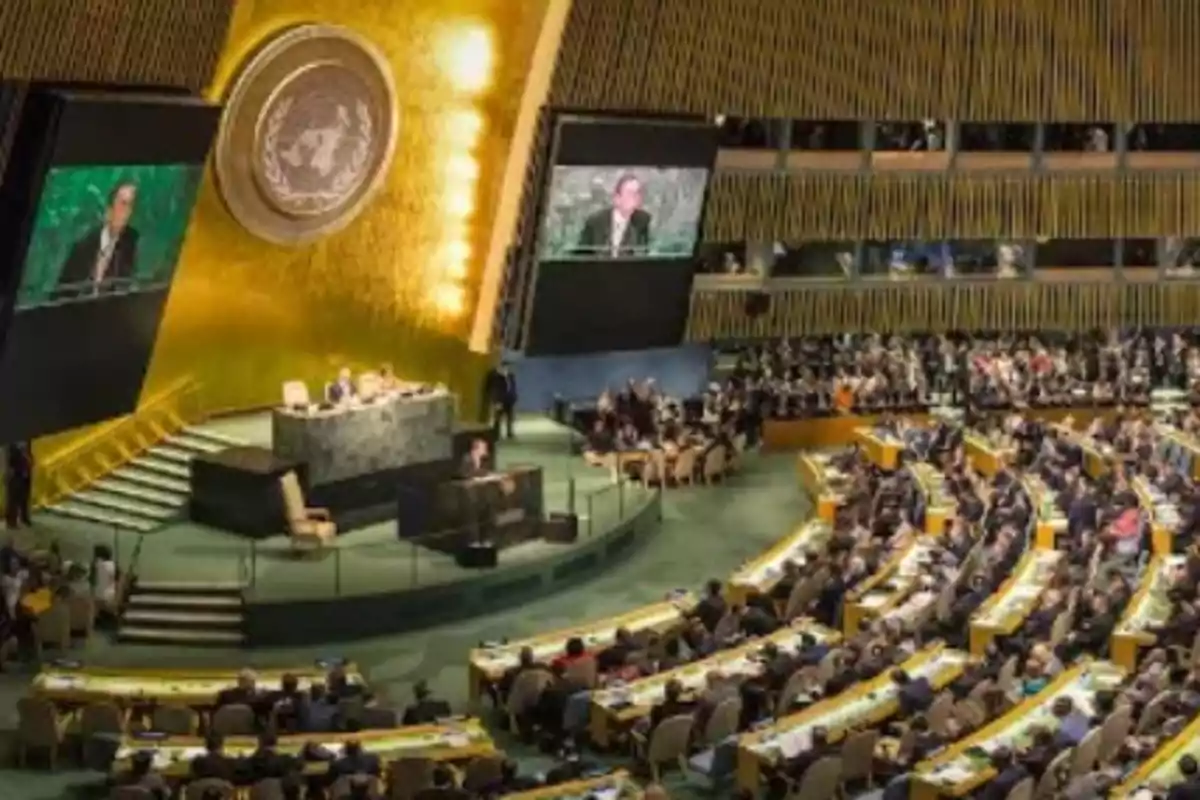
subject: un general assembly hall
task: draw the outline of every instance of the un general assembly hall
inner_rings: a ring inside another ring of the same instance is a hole
[[[1177,0],[2,0],[0,29],[0,800],[1186,800],[1200,797],[1200,90],[1200,2]]]

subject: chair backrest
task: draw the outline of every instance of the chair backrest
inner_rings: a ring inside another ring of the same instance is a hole
[[[61,600],[55,599],[47,610],[40,615],[35,624],[35,634],[40,641],[64,647],[69,646],[70,642],[70,613],[67,603]]]
[[[740,631],[740,622],[738,618],[731,613],[726,613],[718,622],[714,630],[714,638],[720,643],[732,638]]]
[[[420,790],[433,786],[433,776],[435,767],[434,760],[427,758],[404,758],[391,761],[388,765],[387,772],[389,783],[389,800],[411,800]]]
[[[109,795],[110,800],[155,800],[156,795],[146,788],[141,786],[128,785],[114,787]]]
[[[94,702],[84,707],[79,716],[79,725],[81,734],[86,737],[96,734],[119,734],[124,733],[124,715],[114,702]]]
[[[159,705],[154,707],[151,716],[151,727],[152,731],[174,735],[194,735],[198,726],[198,721],[195,711],[186,706],[168,705]]]
[[[726,462],[726,451],[724,445],[717,445],[709,450],[706,454],[703,467],[704,476],[719,476],[724,470]]]
[[[307,515],[305,499],[297,474],[294,470],[290,470],[279,478],[286,512],[289,521],[301,521],[306,519]]]
[[[811,685],[816,682],[816,667],[804,667],[796,670],[790,675],[778,697],[776,711],[776,716],[781,717],[787,715],[797,697],[807,692]]]
[[[596,687],[598,680],[598,665],[596,659],[588,657],[576,660],[571,662],[564,671],[564,677],[576,684],[590,689]]]
[[[1098,760],[1101,743],[1102,728],[1097,727],[1089,731],[1074,749],[1070,765],[1070,777],[1075,778],[1086,774],[1094,768]]]
[[[703,737],[703,743],[707,745],[716,745],[738,732],[742,703],[739,697],[731,697],[720,702],[713,710],[705,726]]]
[[[689,480],[693,478],[696,467],[697,453],[694,448],[689,447],[681,450],[676,458],[673,470],[673,476],[677,482]]]
[[[22,697],[17,702],[18,718],[18,733],[21,741],[35,746],[55,744],[58,738],[56,712],[52,703],[44,698],[32,697]]]
[[[1169,691],[1162,691],[1147,704],[1139,718],[1135,732],[1140,735],[1148,733],[1162,723],[1166,715],[1173,694]]]
[[[1052,625],[1049,640],[1049,644],[1053,647],[1062,643],[1070,632],[1072,623],[1072,615],[1070,610],[1065,610],[1057,616]]]
[[[1053,758],[1037,783],[1034,793],[1035,800],[1053,800],[1057,793],[1059,785],[1059,776],[1074,752],[1070,749],[1064,749]]]
[[[845,740],[841,748],[842,776],[843,781],[859,780],[872,774],[874,755],[879,738],[879,732],[873,729],[850,734]]]
[[[689,713],[670,717],[659,723],[652,733],[647,750],[647,760],[653,765],[676,759],[686,754],[694,720]]]
[[[211,716],[210,730],[223,736],[254,735],[256,728],[256,718],[253,710],[250,706],[242,704],[233,704],[220,707]]]
[[[184,793],[185,800],[204,800],[205,796],[213,789],[219,790],[222,800],[232,800],[235,796],[235,787],[229,782],[216,778],[207,778],[188,783],[185,788]]]
[[[1097,757],[1099,763],[1104,764],[1112,760],[1117,754],[1133,726],[1132,709],[1129,705],[1118,705],[1108,716],[1101,725],[1101,734]]]
[[[813,764],[807,769],[801,779],[798,790],[793,796],[805,800],[831,800],[837,796],[842,776],[843,767],[841,758],[836,757],[823,757]]]
[[[270,778],[259,781],[250,788],[249,795],[250,800],[282,800],[283,796],[282,780],[275,778]]]
[[[507,700],[507,711],[511,714],[519,714],[523,713],[534,705],[547,685],[551,682],[552,676],[548,671],[537,669],[530,669],[519,674],[511,686]]]
[[[283,404],[288,407],[299,406],[306,406],[310,405],[310,396],[308,388],[305,382],[300,380],[291,380],[283,383],[282,390]]]
[[[95,602],[91,595],[83,593],[74,593],[69,596],[67,603],[70,628],[73,631],[85,632],[89,633],[93,630],[96,613],[95,608]]]
[[[1035,787],[1035,783],[1033,777],[1027,777],[1012,788],[1006,796],[1006,800],[1033,800]]]
[[[468,762],[464,771],[462,781],[462,789],[474,793],[479,792],[487,787],[496,783],[501,779],[503,772],[503,760],[496,757],[477,757]]]

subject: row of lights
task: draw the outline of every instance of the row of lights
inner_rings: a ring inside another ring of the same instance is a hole
[[[492,37],[488,29],[474,24],[447,29],[436,48],[437,64],[451,91],[448,100],[452,109],[446,116],[441,139],[445,154],[442,172],[443,241],[433,273],[433,303],[440,315],[458,319],[467,309],[467,283],[472,255],[471,224],[476,208],[480,167],[477,151],[485,123],[476,106],[477,99],[491,85],[494,59]]]

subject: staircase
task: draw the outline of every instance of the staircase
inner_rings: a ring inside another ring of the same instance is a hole
[[[185,515],[190,496],[189,481],[191,460],[198,455],[216,452],[247,443],[202,428],[186,427],[180,433],[168,437],[133,460],[86,487],[71,494],[43,510],[48,513],[143,533],[151,532]]]
[[[118,629],[119,641],[141,644],[202,647],[207,646],[233,647],[245,644],[243,586],[237,583],[185,582],[166,581],[146,582],[137,580],[132,588],[123,608]]]

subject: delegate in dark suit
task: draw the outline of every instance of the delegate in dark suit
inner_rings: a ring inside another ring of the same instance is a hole
[[[8,445],[6,455],[5,488],[7,499],[5,512],[7,526],[11,530],[16,529],[19,523],[27,526],[31,526],[30,509],[30,499],[34,466],[34,460],[30,444],[26,442]]]
[[[497,438],[499,438],[502,424],[507,438],[511,439],[515,436],[513,432],[515,408],[518,399],[516,378],[506,363],[489,371],[485,379],[484,391],[486,407],[484,416],[491,422]]]
[[[633,210],[629,215],[619,242],[614,244],[613,239],[615,217],[613,208],[605,208],[589,216],[585,222],[578,241],[577,254],[600,257],[614,257],[643,255],[648,251],[650,243],[650,229],[652,218],[650,214],[640,209]]]
[[[59,278],[59,288],[74,291],[94,280],[98,261],[101,257],[102,242],[105,228],[101,226],[94,229],[75,242],[64,262]],[[101,283],[114,279],[133,278],[138,242],[138,231],[127,227],[117,237],[110,256]]]

